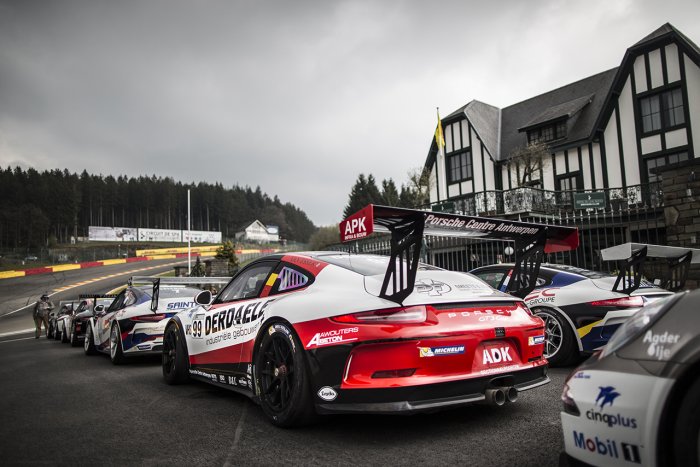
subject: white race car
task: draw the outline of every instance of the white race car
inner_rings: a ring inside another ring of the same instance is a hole
[[[108,308],[95,310],[93,316],[88,319],[85,332],[84,349],[86,356],[99,352],[108,353],[114,365],[125,362],[125,357],[160,352],[162,348],[163,331],[168,320],[179,311],[195,306],[194,297],[203,290],[195,286],[225,284],[230,278],[161,278],[133,277],[128,285],[114,300]]]

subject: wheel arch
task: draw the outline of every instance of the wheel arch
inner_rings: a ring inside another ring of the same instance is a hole
[[[260,340],[272,323],[281,323],[287,325],[295,335],[301,344],[301,341],[297,332],[292,323],[288,320],[278,315],[274,315],[266,319],[260,327],[253,342],[253,351],[251,355],[251,363],[253,374],[253,394],[256,399],[258,397],[257,384],[257,376],[255,373],[255,366]],[[307,350],[304,348],[302,342],[302,349],[305,354]],[[308,366],[308,357],[305,362]]]
[[[571,328],[577,345],[578,351],[581,352],[583,351],[583,346],[576,327],[571,319],[565,311],[558,307],[554,306],[536,306],[531,308],[531,310],[533,313],[537,310],[551,310],[555,311],[561,315],[567,322]]]

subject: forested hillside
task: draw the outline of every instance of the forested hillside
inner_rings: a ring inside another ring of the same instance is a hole
[[[224,237],[233,237],[237,230],[257,218],[266,224],[279,226],[282,238],[305,243],[316,228],[303,211],[292,204],[281,202],[277,196],[271,198],[259,188],[234,186],[229,189],[218,183],[183,184],[170,178],[144,177],[133,178],[71,173],[66,170],[39,171],[8,168],[4,170],[0,169],[0,248],[32,247],[46,245],[47,241],[69,242],[71,236],[87,236],[88,226],[108,226],[177,229],[187,229],[187,189],[191,188],[192,230],[220,230]]]

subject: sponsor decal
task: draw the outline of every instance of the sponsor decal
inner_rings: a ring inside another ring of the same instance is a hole
[[[369,235],[373,232],[373,206],[367,206],[340,223],[339,227],[341,235],[341,241],[345,242],[350,240],[354,240],[367,237]]]
[[[578,371],[573,377],[575,379],[590,379],[591,377],[591,375],[586,373],[582,371]]]
[[[316,333],[307,344],[306,347],[308,348],[312,346],[320,346],[332,344],[338,344],[357,340],[357,337],[350,337],[349,334],[354,334],[359,332],[359,327],[352,327],[350,328],[342,328]]]
[[[548,288],[546,289],[536,290],[530,293],[524,300],[527,304],[529,306],[546,303],[554,303],[556,294],[559,288]]]
[[[228,376],[227,379],[228,384],[231,385],[236,385],[236,381],[235,377],[231,376]]]
[[[290,342],[292,346],[293,350],[296,350],[294,340],[290,330],[285,326],[281,324],[275,324],[269,328],[268,332],[272,335],[272,333],[276,331],[281,332],[286,335]]]
[[[272,298],[265,301],[260,301],[243,304],[238,307],[234,306],[230,308],[218,310],[211,314],[203,314],[197,315],[192,323],[192,338],[203,338],[209,335],[224,331],[236,325],[247,324],[258,320],[262,322],[264,320],[265,308],[276,299]]]
[[[426,217],[425,222],[426,226],[439,227],[446,227],[454,230],[475,231],[476,235],[485,235],[491,232],[498,232],[528,235],[533,235],[539,232],[540,228],[514,225],[506,221],[484,221],[473,219],[466,220],[455,218],[444,217],[437,214],[431,214]]]
[[[194,301],[191,301],[187,302],[172,302],[167,304],[167,310],[184,309],[196,307],[197,305]]]
[[[226,341],[256,334],[259,326],[259,323],[252,327],[234,329],[233,331],[227,331],[215,336],[206,339],[205,344],[207,345],[211,345]]]
[[[497,308],[492,309],[478,309],[471,311],[452,312],[448,313],[448,318],[462,317],[479,316],[499,316],[506,317],[511,316],[511,311]]]
[[[513,370],[516,370],[524,368],[523,366],[516,364],[512,364],[514,365],[508,365],[495,368],[486,369],[480,371],[480,374],[485,375],[501,373]]]
[[[483,358],[483,364],[494,364],[499,363],[512,362],[513,360],[510,354],[511,347],[504,346],[502,347],[496,347],[488,349],[484,349],[482,354]]]
[[[334,389],[328,386],[325,386],[320,389],[317,394],[318,394],[319,398],[320,398],[325,401],[332,401],[336,399],[338,394],[337,393]]]
[[[219,375],[219,380],[221,383],[225,383],[226,381],[225,376],[223,375]]]
[[[149,350],[151,348],[150,344],[141,344],[137,346],[138,350]]]
[[[187,335],[191,335],[192,333],[192,326],[191,324],[187,324],[185,327],[185,334]]]
[[[459,345],[457,346],[429,347],[419,347],[419,357],[430,357],[450,355],[464,354],[465,350],[465,345]]]
[[[656,334],[651,330],[647,330],[643,339],[643,343],[648,343],[649,345],[647,352],[648,355],[659,360],[668,360],[671,355],[671,347],[679,341],[681,336],[677,334],[669,334],[667,331],[662,334]]]
[[[607,424],[610,428],[617,426],[633,429],[637,429],[637,419],[630,417],[626,417],[619,413],[604,413],[595,409],[591,409],[586,412],[586,418],[595,422]],[[612,408],[615,400],[621,395],[613,386],[607,386],[605,387],[599,387],[599,392],[595,402],[596,407],[600,406],[601,410],[607,405]]]
[[[427,294],[430,296],[439,296],[451,292],[451,287],[447,284],[443,282],[430,279],[422,279],[415,282],[415,290],[419,293]]]
[[[247,374],[250,375],[252,374],[252,365],[250,364],[248,364],[247,369]]]
[[[540,335],[538,336],[529,336],[528,338],[528,342],[529,346],[531,346],[540,345],[545,343],[545,335]]]
[[[620,459],[620,450],[622,451],[623,459],[629,462],[637,463],[641,463],[640,449],[637,445],[626,443],[620,443],[621,448],[619,451],[617,441],[609,439],[603,439],[596,436],[593,438],[587,438],[583,432],[578,432],[574,430],[573,433],[575,447],[581,449],[606,457]]]
[[[454,285],[455,288],[461,291],[476,290],[488,290],[491,288],[482,284],[478,283],[479,284],[458,284]]]

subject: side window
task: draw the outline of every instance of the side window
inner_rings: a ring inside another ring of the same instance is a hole
[[[277,286],[274,293],[282,293],[291,291],[305,287],[310,283],[311,279],[307,274],[297,269],[285,265],[279,272],[277,280]]]
[[[123,308],[124,307],[130,306],[136,303],[136,298],[135,294],[131,291],[127,290],[125,294],[125,299],[123,304]]]
[[[495,289],[497,289],[503,279],[505,272],[503,271],[483,271],[476,274],[476,275]]]
[[[246,269],[233,279],[223,291],[217,297],[216,303],[223,303],[241,299],[252,298],[257,297],[261,292],[267,278],[276,264],[272,262],[255,265]]]
[[[112,312],[118,310],[122,308],[125,300],[126,294],[126,290],[120,293],[114,300],[107,310],[107,312]]]

